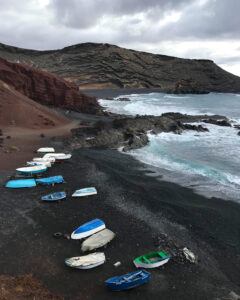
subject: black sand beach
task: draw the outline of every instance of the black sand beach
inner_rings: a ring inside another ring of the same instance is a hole
[[[52,188],[40,187],[24,190],[7,190],[1,185],[0,218],[1,222],[0,257],[1,273],[14,276],[28,274],[32,274],[46,286],[53,294],[57,294],[66,299],[235,299],[228,296],[231,291],[240,294],[239,280],[240,276],[240,206],[234,202],[217,199],[207,199],[186,188],[163,181],[143,165],[131,157],[113,150],[104,150],[85,149],[74,151],[72,159],[68,162],[54,166],[48,173],[53,175],[62,174],[67,183]],[[70,233],[81,224],[96,217],[103,219],[108,227],[116,233],[116,237],[104,250],[107,260],[103,266],[90,270],[73,270],[64,266],[64,258],[81,255],[80,242],[61,238],[57,239],[52,236],[54,232]],[[132,260],[137,256],[156,249],[164,249],[171,252],[173,259],[164,267],[151,271],[152,279],[150,283],[132,291],[117,293],[109,292],[104,285],[104,280],[112,276],[135,270]],[[86,198],[74,199],[69,197],[64,202],[46,204],[39,201],[40,196],[53,191],[65,189],[69,194],[76,189],[87,186],[96,186],[99,195]],[[177,255],[185,245],[198,256],[198,264],[192,264]],[[116,269],[113,265],[117,260],[123,264]],[[2,185],[6,177],[6,172],[1,178]]]

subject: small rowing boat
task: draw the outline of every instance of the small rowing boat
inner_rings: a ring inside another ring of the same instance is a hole
[[[36,174],[44,172],[48,169],[47,168],[45,165],[39,165],[37,166],[31,166],[19,168],[16,169],[16,171],[22,174]]]
[[[48,153],[44,155],[43,158],[46,159],[51,158],[55,158],[55,160],[60,160],[58,161],[70,159],[72,156],[71,154],[59,153]]]
[[[131,289],[142,285],[150,281],[151,277],[150,273],[144,270],[139,270],[141,271],[136,271],[132,272],[119,276],[112,277],[105,281],[106,286],[110,289],[114,291],[119,291]]]
[[[133,261],[136,267],[139,268],[156,268],[165,264],[170,260],[171,256],[165,252],[163,251],[155,251],[157,252],[152,252],[138,257]]]
[[[75,257],[68,258],[65,260],[65,264],[70,267],[80,269],[90,269],[101,265],[104,264],[105,260],[105,254],[103,253],[97,252],[88,255]]]
[[[81,197],[93,195],[97,194],[97,191],[95,187],[89,187],[81,189],[75,191],[72,195],[72,197]]]
[[[49,202],[58,201],[66,198],[66,194],[63,190],[62,192],[57,192],[46,195],[41,197],[41,200],[44,201],[51,201]]]
[[[94,234],[95,233],[100,231],[106,228],[105,224],[102,220],[98,219],[94,219],[82,225],[72,232],[71,237],[73,239],[80,239],[85,238]]]
[[[34,187],[36,186],[36,182],[35,179],[20,179],[16,180],[11,180],[6,183],[5,187],[10,188],[27,188]]]
[[[36,183],[38,184],[47,185],[52,185],[60,183],[64,183],[64,180],[62,176],[61,175],[57,175],[57,176],[48,177],[44,178],[36,179]]]
[[[108,229],[104,229],[99,232],[94,234],[83,242],[81,248],[81,249],[83,252],[88,251],[90,251],[104,246],[110,242],[115,236],[115,235],[112,231]]]
[[[36,151],[39,153],[51,153],[55,152],[55,149],[52,147],[44,147],[40,148]]]

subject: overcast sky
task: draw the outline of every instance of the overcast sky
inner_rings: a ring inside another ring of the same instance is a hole
[[[84,42],[95,42],[110,43],[129,48],[151,52],[188,58],[206,58],[211,59],[227,70],[240,76],[240,0],[0,0],[0,42],[25,48],[40,49],[53,49]]]

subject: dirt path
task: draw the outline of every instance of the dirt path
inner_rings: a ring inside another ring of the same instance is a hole
[[[1,171],[9,171],[13,170],[17,167],[23,165],[23,163],[32,159],[33,157],[33,152],[38,148],[42,146],[48,146],[52,143],[51,138],[56,137],[66,137],[70,135],[71,129],[76,128],[80,122],[75,120],[61,126],[56,127],[49,129],[35,129],[17,128],[13,126],[3,129],[3,136],[4,138],[2,146],[0,149],[0,161]]]

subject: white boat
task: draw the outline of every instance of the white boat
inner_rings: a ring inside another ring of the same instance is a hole
[[[32,161],[37,162],[44,162],[42,163],[47,162],[54,163],[55,162],[55,158],[53,157],[45,158],[37,157],[36,157],[32,159],[34,160]]]
[[[44,165],[40,165],[38,166],[32,166],[17,168],[16,171],[20,173],[29,174],[35,174],[45,172],[47,169],[48,168]]]
[[[51,153],[55,152],[55,149],[52,147],[42,147],[44,148],[40,148],[36,151],[39,153]]]
[[[40,162],[30,161],[26,163],[28,166],[34,166],[45,165],[47,167],[51,167],[51,162]]]
[[[101,252],[98,252],[94,253],[84,256],[73,257],[65,259],[65,264],[70,267],[80,269],[90,269],[98,266],[104,264],[105,260],[106,260],[105,255],[105,254]]]
[[[71,154],[59,153],[48,153],[44,155],[43,158],[46,159],[51,158],[55,158],[55,160],[64,160],[69,159],[73,156]]]
[[[81,248],[81,249],[83,252],[88,251],[90,251],[104,246],[112,240],[115,236],[115,235],[112,231],[108,229],[105,229],[101,231],[95,234],[94,234],[83,242]]]
[[[97,191],[95,187],[87,187],[89,188],[85,188],[77,190],[72,194],[72,197],[80,197],[93,195],[97,194]]]

